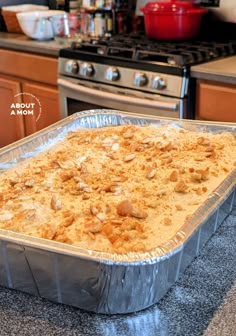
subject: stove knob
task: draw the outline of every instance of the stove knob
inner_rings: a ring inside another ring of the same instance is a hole
[[[162,90],[166,88],[166,83],[165,79],[164,79],[161,77],[157,76],[153,79],[152,84],[152,88]]]
[[[106,69],[105,76],[106,80],[112,81],[116,81],[120,78],[120,74],[118,69],[114,67],[110,67]]]
[[[81,69],[81,74],[86,77],[92,77],[95,71],[94,72],[94,68],[92,64],[90,63],[83,63]]]
[[[141,73],[139,72],[135,74],[134,83],[135,86],[142,87],[144,86],[148,83],[148,79],[146,75],[144,74],[146,73]]]
[[[70,74],[77,74],[79,71],[79,66],[77,62],[73,60],[70,60],[66,62],[65,67],[65,71]]]

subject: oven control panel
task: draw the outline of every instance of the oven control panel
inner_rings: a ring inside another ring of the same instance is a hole
[[[187,87],[188,81],[184,77],[147,71],[108,65],[104,64],[61,58],[59,58],[59,74],[65,76],[92,81],[110,85],[114,85],[129,89],[138,89],[147,92],[154,93],[158,93],[174,97],[184,97],[187,93]]]

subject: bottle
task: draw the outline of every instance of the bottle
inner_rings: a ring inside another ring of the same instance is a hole
[[[123,12],[117,12],[116,17],[116,31],[118,34],[125,33],[127,32],[125,18],[125,13]]]
[[[95,36],[95,24],[94,15],[95,17],[94,13],[88,13],[87,15],[88,29],[87,27],[88,35],[91,36]]]
[[[111,36],[113,32],[113,22],[112,13],[110,12],[106,12],[105,15],[105,36]]]
[[[95,15],[94,20],[94,24],[95,36],[103,36],[105,33],[105,20],[103,14],[104,13],[96,12]]]

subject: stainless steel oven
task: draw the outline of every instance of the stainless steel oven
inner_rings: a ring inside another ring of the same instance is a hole
[[[129,112],[150,114],[159,116],[194,119],[194,89],[191,84],[190,69],[192,65],[202,63],[214,59],[227,56],[236,52],[234,45],[228,41],[219,43],[207,41],[154,41],[141,34],[129,33],[131,34],[118,35],[108,38],[90,39],[79,43],[75,42],[68,48],[61,49],[59,55],[58,82],[60,98],[61,116],[64,117],[83,110],[102,108],[121,110]]]

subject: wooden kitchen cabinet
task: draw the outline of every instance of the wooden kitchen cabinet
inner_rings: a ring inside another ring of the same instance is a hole
[[[34,95],[33,96],[38,98],[40,105],[36,105],[36,108],[34,109],[35,115],[28,115],[25,119],[25,131],[26,135],[31,134],[48,126],[58,121],[60,117],[59,112],[59,103],[58,90],[49,86],[39,84],[29,83],[24,83],[22,86],[24,92],[28,92]],[[32,98],[33,99],[29,99],[32,103],[36,101]]]
[[[9,50],[0,50],[0,148],[48,126],[54,123],[60,119],[59,102],[59,96],[57,86],[57,69],[58,63],[57,58],[32,54]],[[14,108],[17,103],[22,105],[18,108]]]
[[[18,140],[24,137],[25,133],[24,126],[24,119],[22,115],[14,116],[11,115],[11,105],[13,101],[13,97],[20,92],[20,83],[16,81],[10,79],[6,79],[0,78],[0,148],[8,144]],[[18,103],[22,102],[21,95],[14,100]]]
[[[196,95],[196,119],[212,121],[232,122],[236,122],[236,86],[234,85],[227,84],[215,82],[204,80],[197,80]]]

